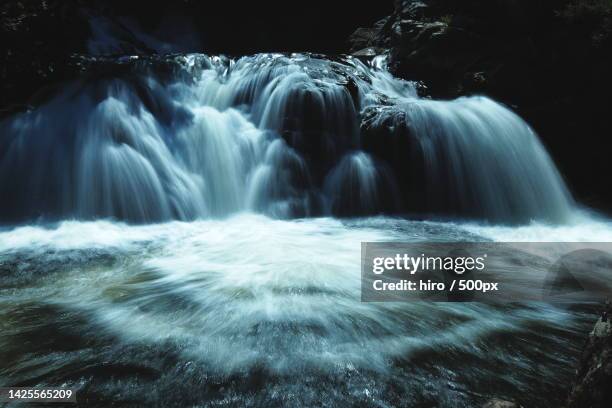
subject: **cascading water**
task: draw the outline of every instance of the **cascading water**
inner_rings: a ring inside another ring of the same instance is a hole
[[[483,97],[465,98],[448,102],[419,99],[412,83],[392,78],[378,59],[369,67],[354,58],[332,61],[317,56],[264,54],[235,60],[197,55],[181,57],[169,79],[159,77],[152,66],[112,80],[105,79],[74,84],[40,108],[4,120],[1,125],[0,191],[7,199],[1,204],[3,221],[41,217],[116,218],[137,222],[214,217],[249,210],[281,217],[307,216],[320,214],[351,215],[412,212],[511,222],[535,219],[566,221],[572,207],[571,198],[547,153],[527,124],[503,106]]]
[[[375,241],[439,242],[494,240],[612,240],[612,225],[586,217],[571,217],[573,202],[548,155],[528,125],[508,109],[482,96],[442,102],[419,98],[413,83],[395,79],[384,68],[384,58],[375,58],[369,66],[351,57],[332,60],[320,56],[263,54],[234,60],[200,55],[174,56],[152,59],[129,57],[96,62],[104,67],[64,87],[60,93],[40,107],[2,120],[0,131],[0,386],[68,386],[78,389],[78,400],[92,406],[413,406],[474,407],[500,395],[525,406],[558,407],[593,319],[592,310],[540,304],[365,303],[360,300],[360,243]],[[412,216],[454,217],[450,221],[410,220]],[[543,274],[538,256],[528,272]],[[481,224],[482,220],[522,226]]]
[[[395,165],[396,174],[409,173],[412,179],[404,184],[410,184],[415,195],[407,197],[410,205],[421,204],[421,210],[435,214],[440,213],[506,222],[536,219],[560,222],[569,220],[572,209],[572,199],[553,163],[536,136],[526,123],[509,110],[487,98],[481,97],[470,97],[447,102],[424,100],[402,100],[400,112],[396,107],[382,110],[368,125],[375,128],[393,127],[394,140],[376,140],[380,133],[373,132],[366,143]],[[381,146],[385,142],[406,152],[398,158],[392,148]]]

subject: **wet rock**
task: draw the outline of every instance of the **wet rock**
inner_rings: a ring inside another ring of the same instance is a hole
[[[405,111],[394,105],[387,105],[367,107],[362,113],[361,130],[363,149],[367,152],[387,163],[395,176],[401,192],[399,199],[412,212],[420,212],[426,210],[427,204],[423,198],[425,194],[425,181],[423,157],[419,143],[415,136]]]
[[[508,401],[499,399],[492,399],[483,405],[482,408],[521,408],[521,406],[513,402]]]
[[[340,53],[345,51],[347,37],[355,27],[370,21],[372,15],[383,15],[391,9],[391,3],[381,2],[362,8],[352,7],[351,13],[345,12],[352,2],[348,0],[335,1],[313,0],[304,5],[277,1],[236,5],[228,2],[203,2],[194,0],[154,2],[142,0],[5,0],[0,3],[0,114],[5,114],[28,103],[30,98],[41,89],[73,79],[75,72],[68,66],[71,54],[92,56],[143,55],[195,52],[218,54],[241,55],[262,52],[309,51]],[[315,21],[317,30],[311,30]]]
[[[612,390],[610,386],[612,382],[612,306],[608,301],[601,316],[596,323],[586,342],[576,373],[576,377],[572,385],[567,402],[567,408],[580,408],[584,407],[601,408],[612,406]]]
[[[85,52],[85,39],[88,28],[86,23],[79,15],[78,1],[73,0],[61,1],[7,1],[0,5],[0,49],[4,51],[0,52],[0,109],[14,111],[11,107],[25,107],[33,94],[50,85],[62,81],[71,74],[65,69],[70,52]]]
[[[548,147],[581,201],[606,210],[612,205],[612,190],[592,181],[612,170],[605,149],[592,149],[603,140],[602,136],[612,133],[612,123],[606,119],[607,96],[612,92],[612,64],[608,54],[612,44],[612,4],[592,0],[568,1],[490,0],[396,0],[394,12],[382,24],[360,30],[350,39],[353,52],[364,49],[389,49],[389,68],[394,75],[410,80],[423,81],[432,97],[445,99],[474,94],[486,94],[512,107],[533,126]],[[584,135],[580,143],[575,143],[576,134]]]
[[[387,37],[392,25],[394,22],[393,18],[390,16],[379,20],[370,28],[359,28],[353,33],[349,39],[349,43],[351,44],[351,52],[355,53],[359,50],[372,47],[381,50],[389,46],[390,42]]]
[[[371,28],[358,28],[351,36],[349,40],[352,45],[352,49],[361,50],[371,48],[370,45],[377,40],[378,30]]]
[[[601,317],[596,324],[593,330],[590,335],[596,339],[609,337],[612,333],[612,324],[609,318],[605,321]]]
[[[384,50],[380,48],[372,47],[366,47],[368,48],[359,49],[359,50],[352,53],[353,56],[360,57],[373,57],[377,55],[379,55],[384,52]]]

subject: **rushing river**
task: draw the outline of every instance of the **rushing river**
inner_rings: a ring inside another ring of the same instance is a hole
[[[377,58],[369,65],[353,59],[333,60],[307,55],[262,55],[232,60],[191,55],[178,57],[171,74],[161,75],[145,63],[141,71],[74,82],[40,108],[0,121],[0,369],[0,386],[71,386],[78,389],[79,402],[100,406],[410,406],[473,407],[493,397],[519,400],[525,406],[557,407],[563,399],[585,337],[593,323],[595,309],[588,305],[441,303],[366,303],[360,301],[360,243],[367,241],[612,241],[612,224],[579,210],[534,131],[510,110],[483,96],[442,102],[419,98],[416,85],[390,77]],[[128,57],[121,65],[138,64]]]
[[[109,221],[86,222],[67,221],[53,226],[25,226],[0,233],[0,325],[0,382],[5,385],[68,385],[80,388],[79,400],[109,406],[111,402],[188,406],[194,405],[325,406],[473,406],[491,396],[515,398],[529,406],[558,406],[572,377],[575,363],[594,318],[590,307],[562,307],[537,303],[491,306],[475,303],[360,303],[360,241],[474,241],[500,238],[534,240],[558,237],[612,240],[612,225],[594,221],[559,228],[541,225],[507,228],[376,218],[342,221],[326,218],[285,221],[244,213],[225,220],[165,223],[137,227]]]

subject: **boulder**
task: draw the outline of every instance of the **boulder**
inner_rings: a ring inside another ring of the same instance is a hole
[[[612,63],[608,53],[612,46],[612,3],[595,0],[554,1],[502,0],[395,0],[394,9],[382,25],[359,31],[368,34],[368,42],[351,43],[353,52],[366,47],[389,49],[388,67],[393,74],[408,80],[423,81],[430,97],[446,99],[475,94],[484,94],[510,106],[531,124],[547,146],[576,195],[582,202],[609,212],[612,204],[612,189],[593,181],[612,171],[605,149],[598,149],[606,135],[612,134],[612,123],[607,118],[607,95],[612,94]]]
[[[492,399],[484,404],[481,408],[521,408],[521,406],[513,402],[508,401],[494,398],[496,399]]]
[[[584,407],[601,408],[612,406],[612,390],[610,386],[612,382],[612,307],[608,301],[601,316],[596,323],[586,342],[585,346],[579,361],[575,379],[571,387],[567,402],[567,408],[580,408]]]

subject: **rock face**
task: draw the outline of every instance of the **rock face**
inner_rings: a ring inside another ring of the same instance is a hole
[[[608,301],[606,309],[595,325],[587,341],[580,360],[575,379],[568,398],[568,408],[580,408],[584,407],[599,408],[612,406],[612,391],[610,387],[612,381],[612,307]]]
[[[261,2],[245,2],[239,5],[229,2],[207,2],[192,0],[154,2],[143,0],[6,0],[0,2],[0,116],[38,104],[35,95],[46,94],[47,87],[75,77],[70,65],[73,53],[88,56],[113,55],[142,55],[194,52],[213,54],[242,55],[260,52],[309,51],[336,54],[346,50],[346,39],[357,26],[372,23],[372,16],[385,14],[392,10],[391,2],[372,3],[367,9],[355,8],[351,0],[339,0],[331,3],[326,0],[312,0],[303,4],[276,0]]]
[[[497,399],[493,399],[484,404],[482,408],[520,408],[522,407],[513,402]]]
[[[612,201],[612,193],[609,188],[593,181],[610,172],[606,149],[598,149],[604,142],[605,135],[612,133],[612,125],[607,118],[608,96],[612,90],[612,64],[608,54],[612,48],[612,3],[598,0],[545,0],[536,2],[528,0],[467,0],[463,1],[441,0],[396,0],[393,14],[380,20],[372,27],[359,29],[350,37],[351,51],[358,54],[364,50],[389,50],[389,69],[396,75],[406,79],[424,81],[430,95],[440,98],[451,98],[472,94],[485,94],[510,105],[536,129],[560,166],[572,188],[584,203],[609,210]]]
[[[64,68],[71,52],[85,52],[84,35],[87,30],[86,22],[78,16],[78,10],[74,6],[76,2],[69,0],[64,2],[56,1],[4,1],[0,7],[0,114],[22,109],[33,95],[48,85],[60,81],[70,75]]]
[[[429,95],[446,98],[475,93],[488,95],[511,106],[537,130],[568,180],[571,188],[586,205],[609,209],[612,202],[612,190],[598,181],[611,170],[607,150],[600,148],[612,132],[608,99],[612,91],[612,64],[608,58],[612,43],[612,6],[605,0],[421,0],[402,0],[370,3],[367,7],[359,7],[349,0],[315,0],[302,4],[278,1],[248,3],[237,8],[233,3],[195,1],[160,2],[109,0],[6,0],[0,4],[0,117],[38,104],[58,85],[82,71],[74,55],[96,56],[114,54],[144,55],[189,52],[244,54],[266,51],[314,51],[340,53],[346,50],[345,42],[354,28],[360,26],[349,39],[354,54],[369,57],[389,49],[391,71],[400,77],[425,81]],[[373,24],[373,16],[385,16]]]

